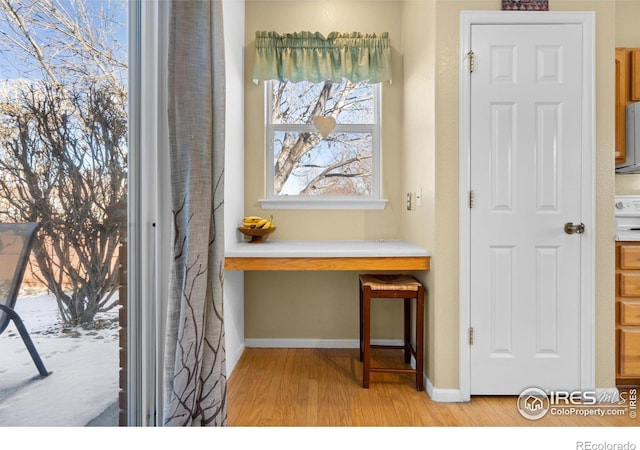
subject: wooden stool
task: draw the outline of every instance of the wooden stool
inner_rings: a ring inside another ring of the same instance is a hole
[[[359,276],[360,284],[360,359],[363,363],[363,388],[369,388],[370,372],[404,373],[415,374],[416,380],[416,390],[423,391],[423,347],[424,325],[424,287],[420,282],[410,275],[393,275],[363,274]],[[404,344],[395,346],[371,345],[371,298],[404,298]],[[405,362],[408,365],[412,354],[415,358],[416,362],[416,369],[406,368],[391,368],[371,367],[370,361],[371,355],[371,348],[390,348],[403,349]],[[415,320],[416,332],[416,348],[411,345],[411,299],[416,299],[416,316]]]

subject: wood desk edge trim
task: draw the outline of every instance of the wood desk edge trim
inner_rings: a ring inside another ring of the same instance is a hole
[[[246,271],[257,270],[263,271],[268,270],[274,271],[323,270],[430,270],[430,256],[404,256],[402,257],[301,257],[297,258],[285,257],[225,257],[225,270],[242,270]]]

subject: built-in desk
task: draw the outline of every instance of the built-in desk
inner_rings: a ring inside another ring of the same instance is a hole
[[[422,247],[399,240],[273,240],[260,243],[240,242],[225,248],[225,270],[256,271],[298,271],[302,270],[325,271],[334,271],[351,270],[355,271],[376,270],[430,270],[430,252]]]

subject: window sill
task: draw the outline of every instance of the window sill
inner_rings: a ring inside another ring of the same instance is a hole
[[[384,209],[389,200],[383,199],[343,199],[311,198],[295,198],[289,197],[285,199],[259,199],[262,208],[267,210],[272,209],[289,209],[312,210],[380,210]]]

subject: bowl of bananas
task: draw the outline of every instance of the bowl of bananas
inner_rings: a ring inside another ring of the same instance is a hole
[[[273,216],[270,216],[268,219],[257,216],[245,216],[242,221],[242,226],[237,228],[239,231],[250,238],[249,243],[261,243],[265,241],[269,235],[276,229],[273,223]]]

